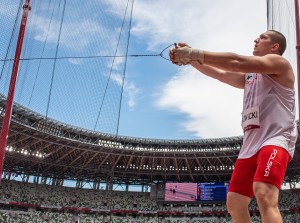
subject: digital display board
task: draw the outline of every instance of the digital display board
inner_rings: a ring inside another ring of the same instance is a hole
[[[226,201],[227,191],[228,193],[228,183],[218,183],[215,182],[211,183],[166,183],[165,187],[164,198],[165,201],[193,202],[204,201]]]
[[[226,201],[226,198],[228,190],[228,183],[198,183],[197,190],[197,201]]]
[[[197,199],[197,183],[166,183],[165,190],[165,201],[196,201]]]

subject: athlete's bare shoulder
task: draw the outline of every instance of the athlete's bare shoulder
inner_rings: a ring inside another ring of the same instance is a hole
[[[286,87],[290,88],[294,88],[295,79],[295,75],[294,74],[293,69],[290,63],[287,59],[282,56],[275,54],[269,54],[263,57],[266,58],[271,63],[275,70],[275,72],[267,74],[277,82]]]

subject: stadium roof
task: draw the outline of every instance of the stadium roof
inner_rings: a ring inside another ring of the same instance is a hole
[[[229,181],[242,141],[242,136],[224,138],[189,140],[167,140],[140,138],[113,135],[82,129],[49,119],[25,108],[15,103],[14,107],[5,157],[4,170],[6,172],[58,179],[69,179],[99,182],[105,182],[139,184],[149,184],[163,182],[196,182]],[[300,174],[299,152],[300,148],[298,140],[294,159],[290,163],[285,177],[285,182],[298,182]],[[6,97],[0,96],[0,116],[2,121],[5,111]]]

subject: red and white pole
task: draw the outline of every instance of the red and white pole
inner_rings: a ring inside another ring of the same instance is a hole
[[[23,7],[24,12],[23,10],[22,18],[20,26],[18,39],[15,54],[13,67],[11,77],[7,100],[6,104],[5,113],[2,125],[0,140],[0,182],[1,184],[5,154],[6,148],[9,129],[11,118],[15,90],[19,67],[21,54],[22,52],[23,42],[25,34],[26,29],[26,25],[30,8],[30,0],[26,0],[26,2]]]

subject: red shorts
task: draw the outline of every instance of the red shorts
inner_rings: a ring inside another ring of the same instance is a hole
[[[243,159],[237,159],[233,173],[230,182],[228,192],[235,192],[252,198],[254,194],[253,189],[253,182],[262,182],[267,183],[275,185],[279,190],[283,181],[287,166],[291,158],[288,152],[284,149],[280,147],[271,145],[269,146],[265,146],[260,149],[258,153],[249,158]]]

